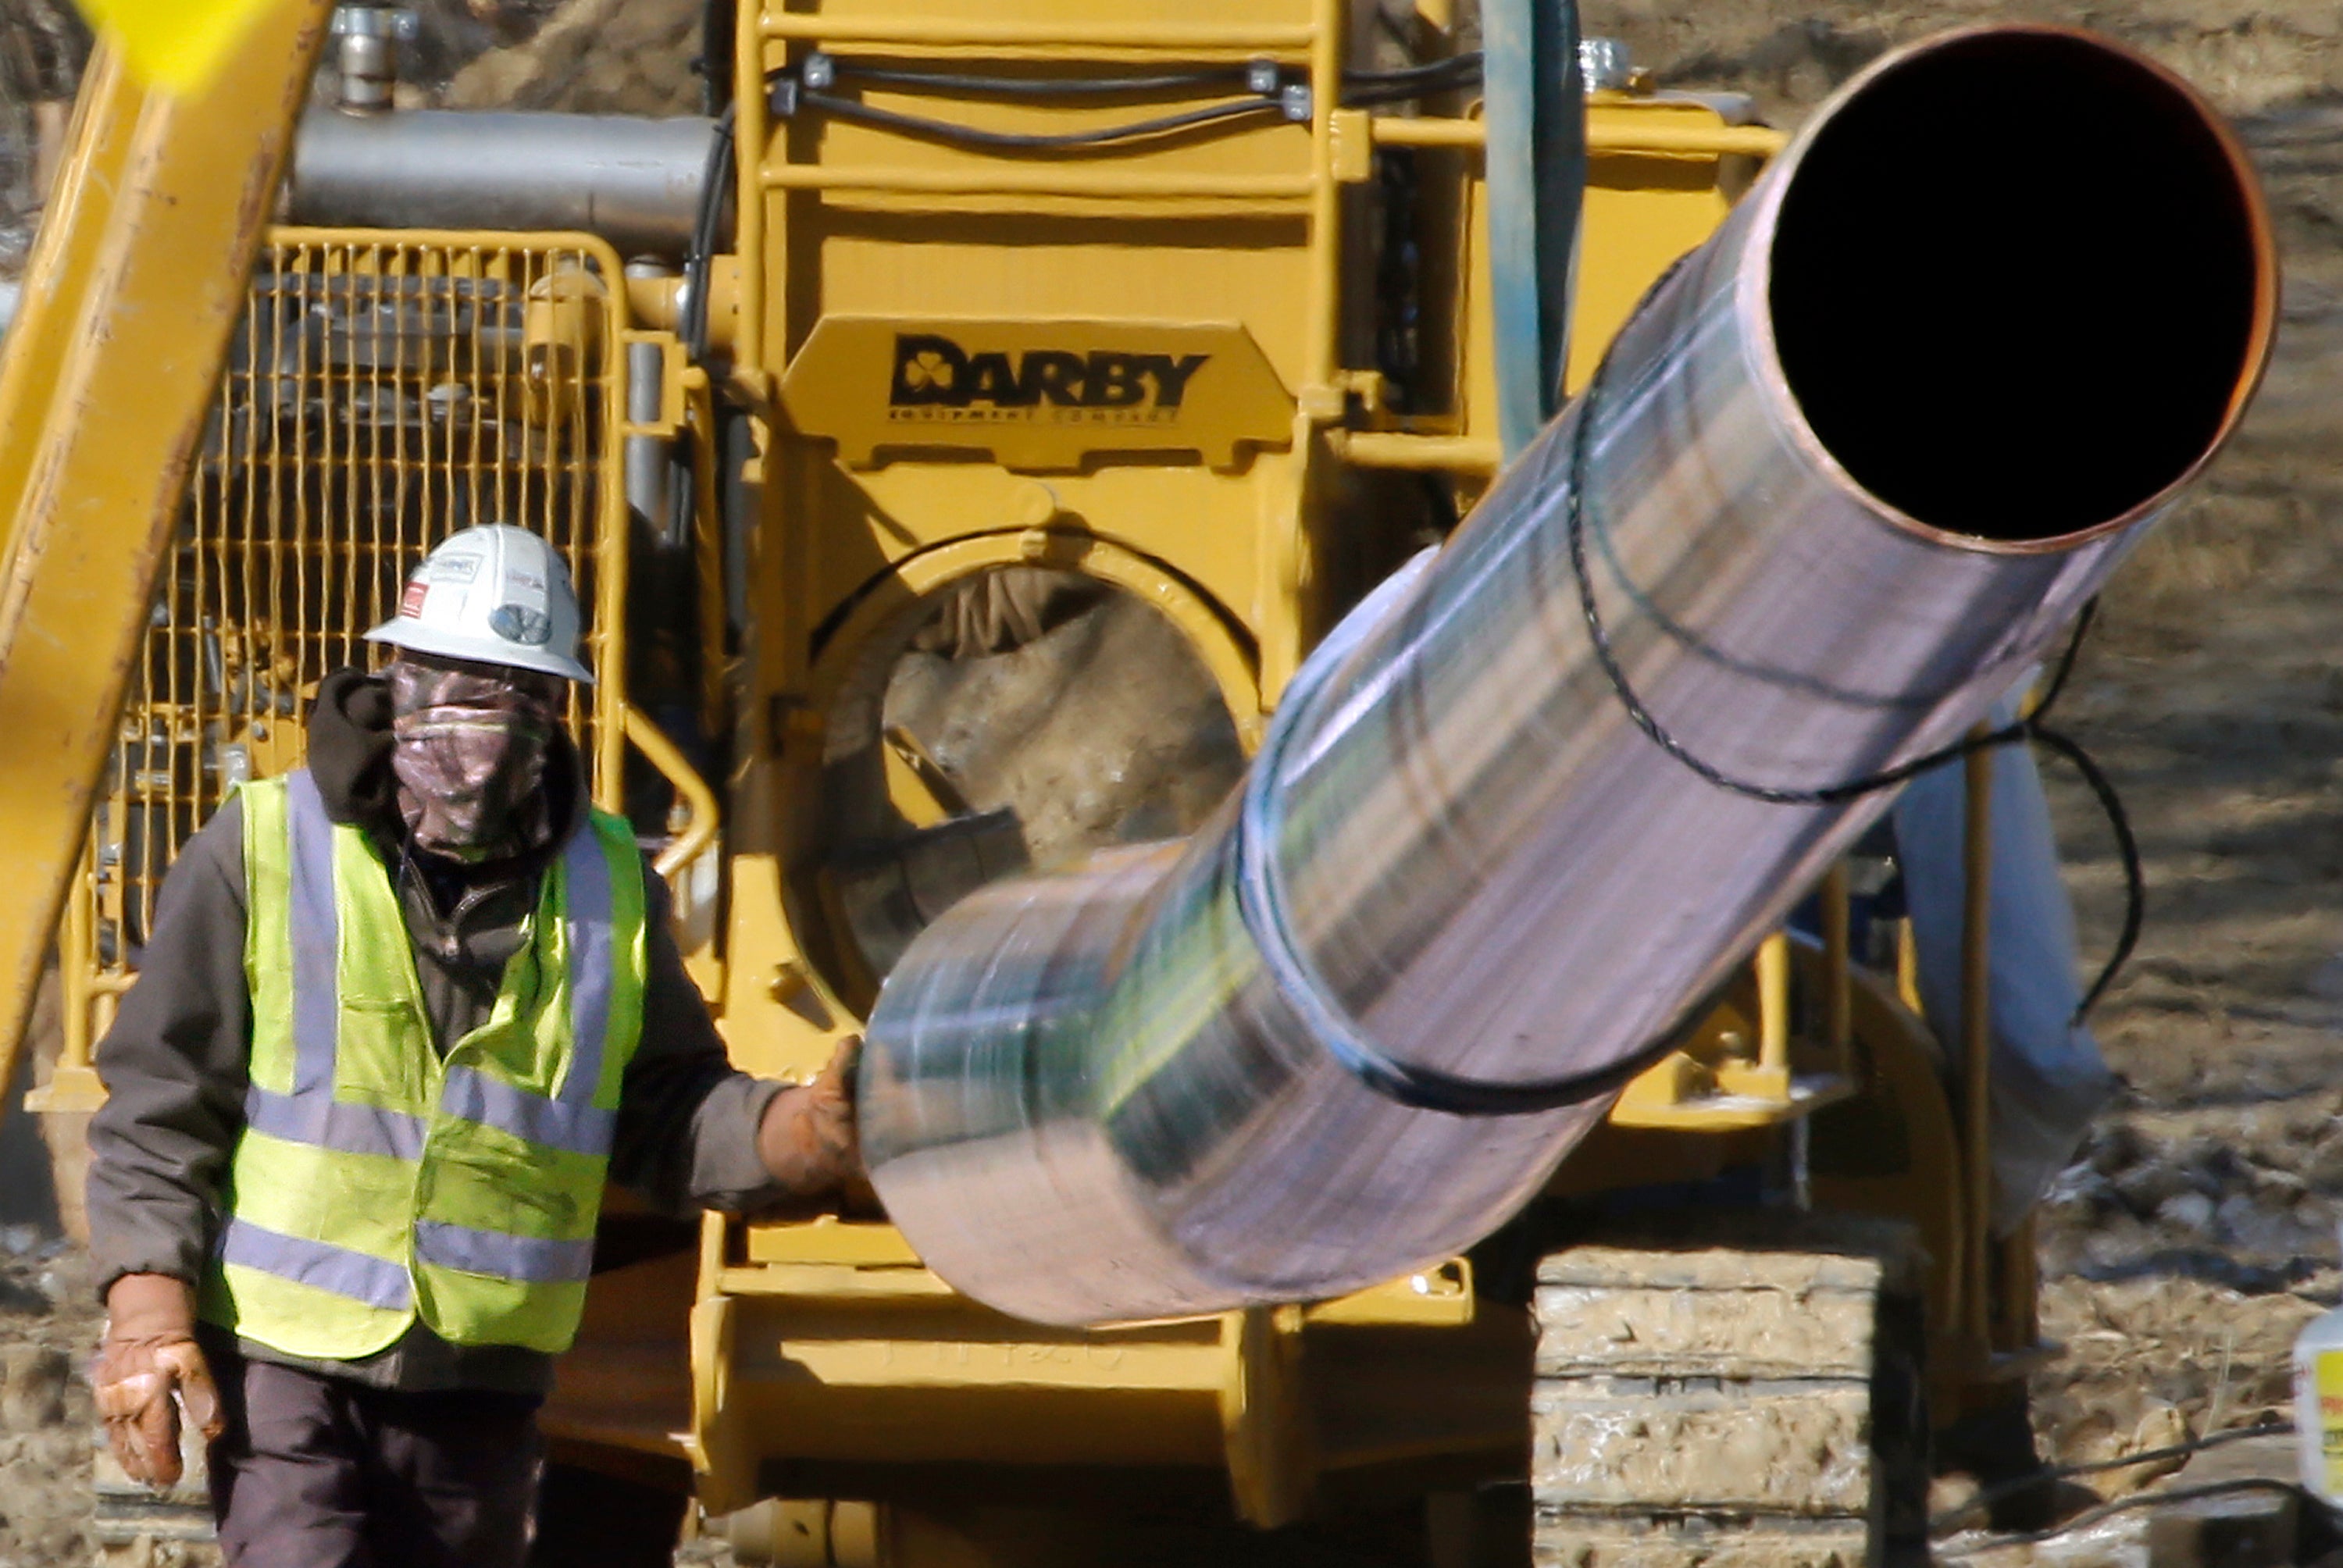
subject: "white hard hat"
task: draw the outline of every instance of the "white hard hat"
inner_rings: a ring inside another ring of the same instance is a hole
[[[591,683],[593,673],[577,658],[581,614],[566,564],[543,538],[520,528],[498,523],[458,531],[433,549],[408,579],[396,617],[367,632],[365,638],[417,652],[532,670]]]

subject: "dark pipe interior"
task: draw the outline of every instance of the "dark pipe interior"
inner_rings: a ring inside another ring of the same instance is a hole
[[[2221,145],[2178,91],[2138,65],[2077,38],[2020,33],[1951,44],[1896,68],[1822,131],[1787,192],[1773,254],[1771,304],[1783,371],[1814,432],[1859,484],[1918,520],[1946,531],[2012,541],[2063,536],[2121,516],[2177,479],[2214,440],[2250,354],[2258,277],[2248,206]]]

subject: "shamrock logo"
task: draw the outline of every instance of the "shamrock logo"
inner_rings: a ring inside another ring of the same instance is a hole
[[[902,367],[903,380],[910,388],[950,391],[954,378],[954,367],[940,352],[926,351],[918,354]]]

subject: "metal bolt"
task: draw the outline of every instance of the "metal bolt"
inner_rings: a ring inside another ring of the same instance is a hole
[[[392,108],[397,79],[397,45],[418,35],[418,23],[415,12],[377,5],[344,5],[337,7],[330,19],[340,106],[346,111],[362,114],[380,113]]]
[[[816,52],[808,55],[801,65],[800,77],[805,87],[809,90],[823,91],[833,85],[836,80],[836,61],[825,53]]]
[[[1248,62],[1245,67],[1245,85],[1249,91],[1264,97],[1277,95],[1282,85],[1282,74],[1279,66],[1272,59],[1258,58]]]
[[[1591,36],[1581,39],[1579,45],[1579,61],[1584,91],[1626,91],[1633,83],[1634,68],[1628,45],[1622,40],[1609,37]]]
[[[1285,85],[1278,96],[1284,116],[1290,122],[1305,123],[1312,117],[1312,95],[1311,87],[1305,84],[1297,83]]]

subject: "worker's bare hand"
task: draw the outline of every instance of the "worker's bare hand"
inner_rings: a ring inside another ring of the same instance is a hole
[[[193,1292],[183,1282],[163,1275],[133,1274],[116,1281],[107,1294],[108,1324],[93,1372],[95,1401],[116,1459],[131,1480],[160,1489],[177,1483],[182,1473],[179,1442],[182,1414],[209,1440],[219,1437],[223,1424],[216,1391],[206,1362],[193,1336]]]

